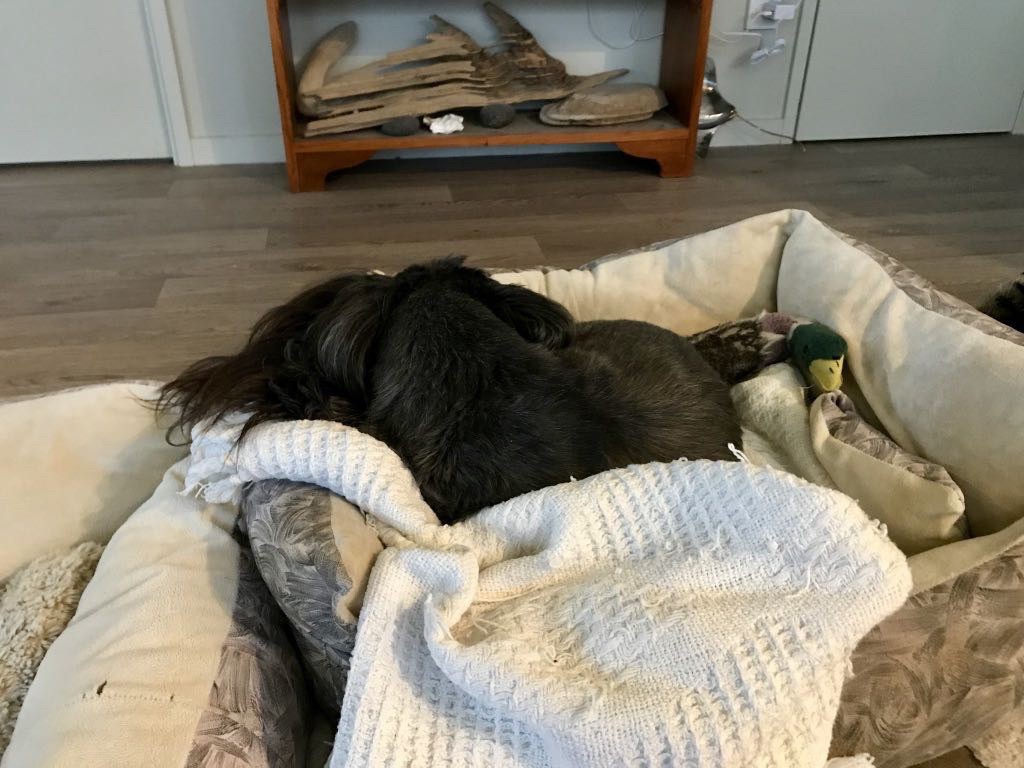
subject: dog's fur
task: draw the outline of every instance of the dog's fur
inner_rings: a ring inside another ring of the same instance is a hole
[[[409,268],[396,276],[356,275],[338,277],[310,289],[264,316],[239,354],[201,360],[164,387],[159,407],[179,413],[182,427],[237,411],[252,413],[245,430],[271,419],[328,419],[349,424],[379,438],[393,448],[409,466],[426,500],[444,522],[456,521],[484,507],[534,489],[633,463],[690,458],[732,459],[727,443],[740,444],[740,430],[726,386],[687,339],[649,324],[624,320],[576,324],[562,306],[522,287],[504,285],[454,259]]]
[[[1016,280],[1003,286],[987,299],[978,309],[984,313],[1004,324],[1024,334],[1024,272]]]

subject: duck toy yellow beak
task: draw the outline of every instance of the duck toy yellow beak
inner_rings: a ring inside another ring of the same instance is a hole
[[[815,322],[799,323],[792,328],[788,336],[788,342],[792,362],[798,368],[815,395],[836,391],[842,386],[845,357],[847,350],[847,344],[841,336],[823,324]]]
[[[845,356],[841,356],[837,359],[820,359],[812,360],[808,366],[808,382],[817,394],[832,392],[839,390],[842,385],[842,373]]]

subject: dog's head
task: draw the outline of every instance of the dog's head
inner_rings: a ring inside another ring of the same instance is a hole
[[[337,277],[310,288],[263,316],[255,325],[245,346],[237,354],[200,359],[162,389],[157,408],[175,414],[177,427],[188,428],[204,420],[217,420],[234,411],[250,414],[242,434],[263,421],[297,419],[323,419],[359,426],[370,401],[369,383],[377,349],[391,319],[408,296],[425,287],[441,287],[467,295],[484,306],[527,341],[553,349],[566,346],[572,338],[573,321],[563,306],[522,287],[498,283],[479,270],[463,266],[461,256],[410,267],[394,276],[356,274]]]

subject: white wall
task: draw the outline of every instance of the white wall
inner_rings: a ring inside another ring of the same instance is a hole
[[[264,5],[250,0],[167,0],[196,163],[281,161],[279,122]],[[417,43],[430,28],[429,13],[437,13],[463,28],[481,42],[495,38],[478,0],[439,0],[427,6],[417,0],[396,0],[383,5],[375,0],[306,0],[292,4],[291,19],[295,55],[303,56],[319,36],[341,21],[355,19],[359,25],[359,39],[345,66],[357,66],[390,51]],[[631,68],[629,80],[657,82],[661,41],[657,39],[637,43],[623,50],[612,49],[597,40],[589,29],[585,0],[506,0],[503,6],[520,19],[552,54],[564,60],[572,71],[584,73],[621,67]],[[754,46],[748,40],[728,43],[712,42],[723,90],[746,116],[773,130],[784,129],[791,90],[788,81],[795,57],[793,44],[784,54],[753,67],[745,62]],[[634,18],[634,0],[590,0],[591,21],[598,34],[616,47],[630,45],[629,28]],[[742,28],[746,0],[717,0],[714,27],[721,32]],[[639,38],[660,33],[665,0],[651,0],[635,32]],[[779,140],[729,124],[721,132],[715,143],[772,143]]]
[[[159,90],[149,50],[147,28],[141,0],[91,0],[87,3],[69,3],[65,0],[6,0],[0,3],[0,163],[15,163],[170,157]]]
[[[166,0],[194,160],[196,164],[255,162],[278,162],[283,160],[273,69],[264,4],[250,0]]]
[[[1016,121],[1024,79],[1024,40],[1024,3],[1020,0],[987,0],[982,4],[951,3],[939,13],[934,0],[858,0],[854,2],[822,2],[815,22],[813,51],[808,62],[802,97],[798,138],[812,140],[1009,132]]]
[[[394,0],[384,5],[377,0],[347,0],[343,4],[332,0],[304,0],[293,4],[291,14],[294,52],[299,55],[307,51],[326,30],[346,20],[355,19],[359,25],[359,38],[351,56],[352,65],[367,62],[396,49],[420,42],[432,28],[428,15],[434,13],[459,26],[482,44],[497,41],[497,35],[482,9],[482,0],[436,0],[428,5],[416,0]],[[547,50],[565,61],[571,70],[586,72],[626,67],[633,70],[626,80],[657,81],[661,40],[638,43],[626,50],[610,50],[595,40],[588,29],[585,0],[499,0],[504,8],[513,14],[536,35]],[[628,29],[633,17],[634,0],[590,0],[592,21],[597,32],[615,45],[629,45]],[[641,36],[659,33],[664,12],[664,0],[648,0]]]

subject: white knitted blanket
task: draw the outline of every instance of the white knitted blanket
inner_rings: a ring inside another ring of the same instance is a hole
[[[440,526],[399,458],[380,442],[340,424],[293,422],[258,426],[237,450],[231,450],[238,425],[226,424],[195,433],[188,484],[216,502],[234,498],[244,481],[283,477],[326,486],[364,509],[392,545],[379,556],[367,591],[331,766],[692,766],[702,768],[820,768],[826,763],[831,727],[851,650],[867,630],[903,603],[911,584],[905,559],[850,498],[776,471],[738,463],[697,461],[635,466],[537,491],[495,506],[456,526]]]

